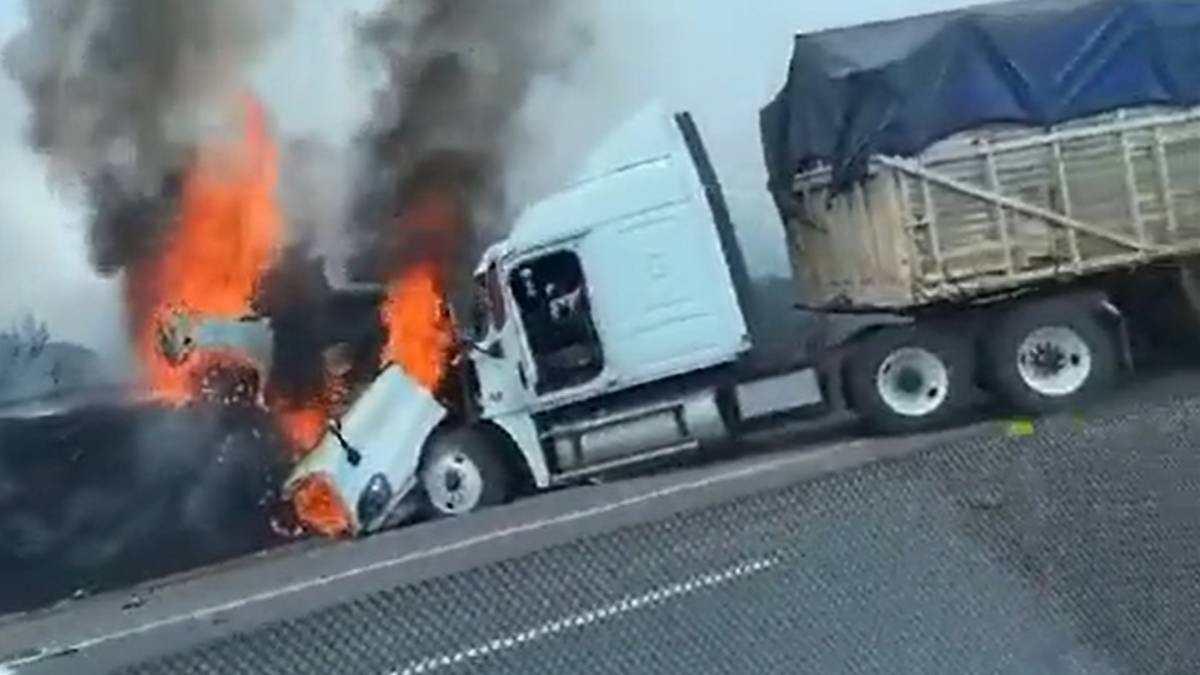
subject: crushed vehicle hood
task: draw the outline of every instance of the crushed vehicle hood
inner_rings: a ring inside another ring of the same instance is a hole
[[[394,509],[416,488],[421,453],[426,440],[447,415],[447,411],[436,399],[396,366],[390,366],[379,375],[341,418],[331,423],[329,429],[315,449],[295,468],[285,487],[285,494],[291,494],[306,478],[321,476],[336,492],[350,524],[350,534],[365,534],[383,527]],[[374,479],[381,475],[391,490],[388,507],[381,515],[363,523],[358,505]],[[304,522],[304,513],[298,513],[299,518]]]

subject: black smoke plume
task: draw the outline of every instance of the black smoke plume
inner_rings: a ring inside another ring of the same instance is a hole
[[[101,272],[114,273],[152,251],[172,221],[180,176],[200,142],[230,127],[247,69],[286,22],[291,0],[27,0],[28,27],[6,46],[5,67],[22,88],[33,110],[29,141],[37,151],[49,157],[57,176],[82,189],[92,216],[90,235],[93,262]]]
[[[359,37],[371,56],[382,65],[387,82],[374,95],[371,120],[359,139],[365,157],[350,206],[358,255],[351,265],[355,277],[380,281],[415,259],[442,258],[443,271],[449,274],[451,301],[456,301],[478,252],[498,233],[506,210],[504,180],[514,145],[520,137],[519,115],[539,77],[562,74],[588,38],[572,3],[555,0],[393,0],[359,25]],[[431,194],[451,203],[456,216],[450,232],[412,222],[405,216]]]

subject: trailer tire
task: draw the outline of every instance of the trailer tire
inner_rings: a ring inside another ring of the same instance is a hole
[[[972,387],[973,353],[967,344],[956,337],[920,325],[881,329],[864,338],[848,355],[845,371],[846,389],[850,405],[872,432],[887,434],[900,434],[920,432],[943,426],[962,410],[969,398]]]
[[[1019,413],[1038,415],[1058,412],[1083,403],[1109,386],[1119,369],[1119,357],[1116,338],[1100,319],[1094,305],[1060,302],[1043,302],[1018,308],[1002,318],[984,342],[985,376],[989,389],[1003,402]]]
[[[1161,326],[1160,330],[1172,340],[1178,351],[1187,356],[1193,356],[1200,341],[1200,259],[1190,258],[1179,264],[1176,272],[1175,285],[1175,293],[1177,300],[1175,311],[1169,312],[1170,319],[1169,324]]]
[[[478,428],[459,428],[438,432],[431,440],[420,469],[419,478],[426,511],[433,517],[456,517],[508,502],[514,497],[515,475],[501,455],[502,449],[492,436]]]

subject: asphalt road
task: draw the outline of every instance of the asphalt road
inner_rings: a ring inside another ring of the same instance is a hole
[[[302,545],[205,572],[0,625],[0,654],[22,675],[63,672],[388,675],[392,673],[948,673],[1200,673],[1200,669],[1200,395],[1200,374],[1190,373],[1144,383],[1085,413],[1022,426],[993,422],[923,438],[835,442],[814,448],[777,450],[645,478],[551,494],[468,519],[417,526],[359,543]]]

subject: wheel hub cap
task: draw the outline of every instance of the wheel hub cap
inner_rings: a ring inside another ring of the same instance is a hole
[[[1051,397],[1060,397],[1075,394],[1087,383],[1092,371],[1092,351],[1085,341],[1075,330],[1065,327],[1042,327],[1030,333],[1018,349],[1018,371],[1024,384],[1040,395]]]
[[[895,383],[898,389],[904,393],[916,396],[919,396],[925,384],[924,378],[920,371],[908,367],[904,367],[895,375]]]
[[[478,467],[466,455],[456,453],[437,458],[427,469],[425,477],[425,488],[432,506],[441,512],[450,515],[461,515],[474,510],[479,506],[483,493],[483,477]]]
[[[886,405],[898,414],[910,417],[922,417],[936,412],[947,400],[949,393],[949,372],[943,360],[929,350],[918,347],[906,347],[895,351],[881,364],[876,377],[876,386],[880,397]]]

